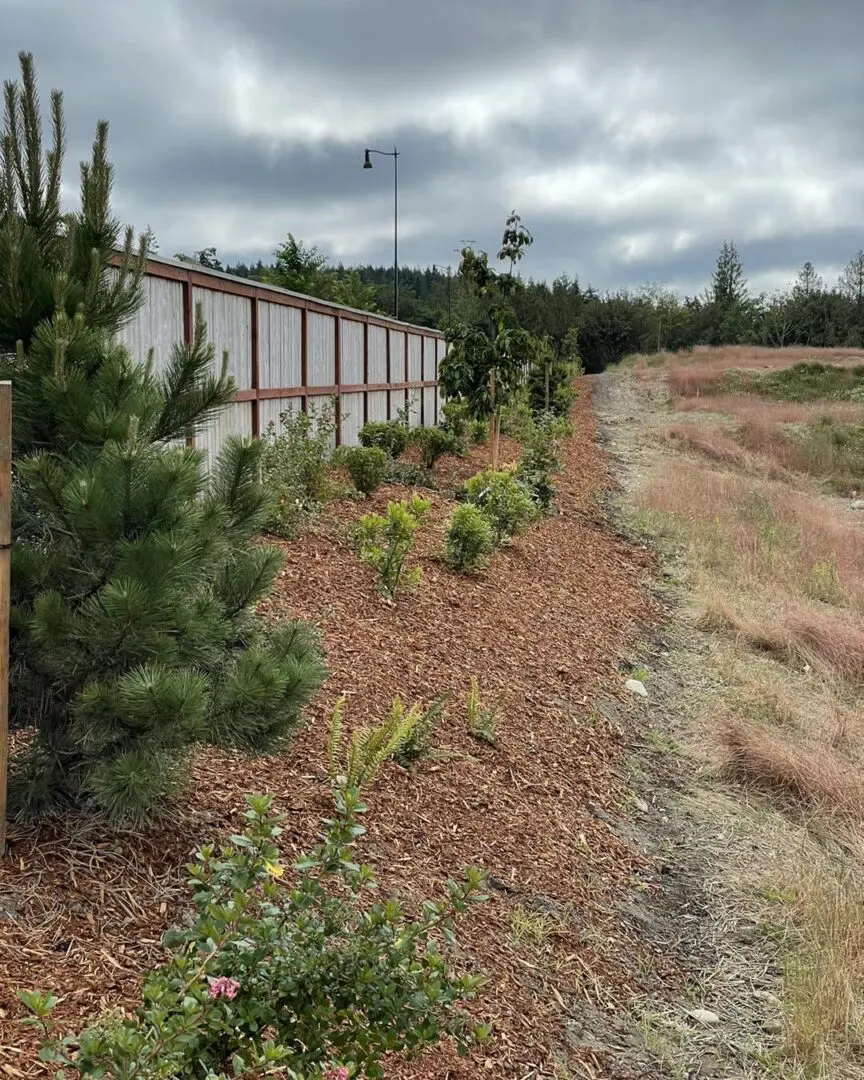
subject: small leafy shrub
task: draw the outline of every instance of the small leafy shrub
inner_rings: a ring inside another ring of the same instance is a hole
[[[443,714],[449,695],[444,694],[439,696],[426,710],[422,712],[418,720],[413,724],[409,733],[399,746],[394,754],[395,760],[406,769],[428,756],[431,752],[434,740],[436,725]]]
[[[360,443],[364,447],[381,449],[390,457],[395,459],[404,452],[408,444],[409,430],[406,425],[397,420],[389,421],[372,421],[364,425],[359,434]]]
[[[479,506],[466,502],[453,510],[445,535],[445,558],[451,568],[460,572],[467,572],[478,568],[484,564],[495,548],[495,536],[489,519]]]
[[[489,426],[488,421],[480,419],[471,420],[469,427],[469,439],[474,445],[484,446],[488,443],[489,437]]]
[[[468,479],[465,484],[465,494],[467,501],[479,507],[488,518],[492,527],[495,543],[499,544],[522,531],[537,517],[537,509],[529,491],[510,469],[496,470],[488,469]]]
[[[502,434],[520,441],[528,437],[533,426],[533,417],[530,406],[523,394],[517,399],[502,408],[500,430]]]
[[[472,421],[467,407],[464,403],[457,401],[444,403],[442,409],[443,417],[442,428],[451,434],[456,445],[463,448],[468,439]]]
[[[375,492],[385,480],[387,474],[389,458],[384,450],[376,447],[341,447],[335,461],[347,471],[356,489],[364,495],[368,496]]]
[[[262,466],[262,481],[271,497],[273,507],[264,529],[274,535],[293,539],[319,510],[326,494],[331,442],[336,426],[334,406],[329,403],[323,407],[296,414],[280,413],[280,431],[271,423],[263,435],[264,447]]]
[[[422,572],[419,567],[406,571],[405,562],[414,542],[414,534],[425,518],[430,506],[429,501],[415,495],[411,500],[388,503],[385,515],[369,514],[361,518],[354,531],[354,537],[361,559],[377,571],[379,590],[384,596],[393,599],[400,588],[407,588],[418,584],[422,577]]]
[[[471,680],[471,685],[466,704],[469,733],[474,737],[493,746],[497,746],[496,737],[497,723],[500,717],[500,710],[498,706],[487,707],[482,703],[478,679],[474,676]]]
[[[454,452],[454,438],[451,433],[436,427],[419,427],[411,430],[409,441],[418,448],[423,466],[428,469],[432,468],[437,460],[444,454]]]
[[[331,720],[328,743],[328,764],[331,781],[341,788],[361,788],[373,780],[385,761],[404,753],[406,746],[423,739],[423,734],[418,732],[425,724],[428,729],[430,722],[417,703],[406,709],[400,697],[394,697],[389,716],[380,724],[374,727],[363,727],[353,731],[346,748],[343,730],[344,709],[346,698],[342,695],[335,705]]]
[[[429,471],[421,465],[408,461],[389,459],[384,482],[388,484],[397,484],[412,487],[421,487],[432,490],[437,489],[434,479]]]
[[[558,446],[553,424],[550,417],[535,423],[529,436],[524,444],[516,475],[529,491],[536,504],[541,510],[546,511],[550,508],[554,494],[553,475],[559,473],[561,468],[558,458]]]
[[[133,1015],[109,1014],[76,1036],[50,1038],[50,1015],[56,996],[25,992],[19,996],[47,1037],[39,1058],[58,1067],[57,1077],[196,1078],[200,1080],[276,1076],[289,1080],[383,1076],[382,1058],[397,1051],[414,1054],[450,1035],[463,1051],[471,1040],[488,1036],[488,1027],[475,1026],[459,1005],[475,997],[482,980],[474,975],[456,975],[449,957],[455,915],[481,899],[482,872],[468,869],[463,882],[449,882],[446,902],[424,902],[416,919],[409,919],[395,897],[368,905],[362,898],[374,884],[372,869],[355,862],[354,843],[366,831],[358,822],[366,810],[356,789],[334,789],[336,812],[318,846],[294,864],[288,885],[277,844],[284,820],[273,813],[270,796],[247,797],[246,829],[220,848],[204,847],[188,869],[196,914],[190,927],[169,931],[163,939],[170,958],[144,980],[141,1004]]]

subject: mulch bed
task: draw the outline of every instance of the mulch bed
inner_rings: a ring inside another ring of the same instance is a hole
[[[311,721],[284,756],[269,759],[205,750],[195,761],[189,793],[168,821],[144,831],[119,831],[70,821],[10,829],[9,851],[0,864],[0,1069],[10,1076],[40,1076],[34,1033],[20,1026],[17,988],[49,988],[64,996],[56,1014],[73,1030],[102,1008],[134,1004],[142,972],[160,959],[159,937],[186,900],[183,865],[194,848],[237,827],[245,791],[270,791],[290,819],[283,841],[288,855],[305,847],[329,809],[325,757],[329,717],[337,696],[346,693],[348,725],[383,718],[394,695],[427,704],[444,691],[453,695],[436,733],[434,753],[410,773],[389,763],[367,793],[369,835],[362,853],[385,887],[411,897],[440,896],[444,880],[476,864],[495,875],[489,901],[464,916],[459,935],[466,965],[487,971],[489,983],[474,1011],[494,1024],[494,1039],[462,1061],[445,1046],[411,1063],[393,1063],[393,1077],[552,1077],[551,1060],[567,1046],[567,1024],[581,1004],[613,1013],[643,989],[634,962],[640,946],[616,915],[616,905],[646,862],[600,818],[615,813],[627,795],[621,734],[591,707],[620,686],[619,659],[638,628],[657,615],[640,583],[652,570],[651,557],[619,539],[606,523],[598,498],[610,483],[603,455],[596,445],[588,389],[575,406],[575,434],[566,444],[557,497],[558,512],[516,539],[482,574],[462,578],[447,571],[437,556],[452,500],[434,491],[428,523],[418,535],[417,558],[425,575],[418,590],[391,605],[378,598],[370,570],[360,563],[346,536],[346,522],[407,493],[405,488],[383,489],[367,501],[331,504],[314,529],[283,547],[286,564],[261,612],[275,618],[294,613],[321,626],[331,676],[310,710]],[[484,701],[501,703],[497,748],[476,741],[467,731],[464,702],[472,676],[478,676]],[[466,476],[487,464],[488,450],[476,447],[466,460],[444,459],[435,470],[440,478]],[[513,933],[523,912],[544,912],[549,936],[531,940]],[[606,1077],[610,1067],[578,1047],[570,1051]],[[518,446],[504,439],[504,461],[518,453]]]

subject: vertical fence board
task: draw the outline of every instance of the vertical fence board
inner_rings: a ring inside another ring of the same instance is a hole
[[[389,383],[404,383],[407,377],[406,360],[406,335],[404,331],[389,330],[390,359],[389,378]],[[399,411],[404,408],[406,399],[404,389],[389,392],[389,419],[395,419]]]
[[[196,445],[206,453],[209,468],[213,467],[221,449],[229,436],[236,435],[252,437],[252,414],[250,401],[231,404],[210,421],[198,434]]]
[[[336,346],[335,317],[311,312],[308,314],[309,326],[309,359],[308,386],[333,386],[336,380]]]
[[[285,413],[293,416],[302,411],[302,400],[298,397],[282,398],[262,399],[259,403],[259,423],[261,434],[266,434],[271,423],[276,434],[281,431],[280,414]]]
[[[208,339],[213,342],[216,350],[216,363],[220,363],[224,351],[228,352],[228,369],[240,390],[251,388],[251,301],[248,297],[235,296],[225,292],[195,287],[192,291],[192,303],[194,308],[201,304],[208,331]]]
[[[387,329],[376,325],[370,325],[368,329],[369,349],[368,372],[368,382],[374,385],[388,383],[387,360]]]
[[[358,385],[365,382],[364,371],[364,324],[354,320],[341,318],[341,377],[340,382],[345,385]]]
[[[133,359],[141,363],[147,360],[149,349],[153,349],[154,372],[163,372],[168,365],[173,347],[184,341],[183,310],[183,285],[179,282],[145,276],[142,285],[142,305],[131,319],[121,330],[118,337],[128,348]]]
[[[446,354],[446,344],[442,338],[436,339],[435,370],[433,378],[437,380],[441,362]],[[435,423],[439,422],[443,417],[441,411],[444,401],[440,390],[436,385],[435,392]]]
[[[386,421],[388,418],[388,391],[369,392],[367,396],[368,400],[367,413],[369,421]]]
[[[302,313],[300,309],[261,301],[259,305],[259,383],[263,389],[301,386],[302,364]]]
[[[341,441],[343,445],[359,445],[359,433],[364,423],[364,396],[361,392],[340,395],[340,419]]]

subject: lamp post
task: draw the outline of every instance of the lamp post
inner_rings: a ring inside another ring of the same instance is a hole
[[[452,324],[452,278],[451,274],[452,270],[452,266],[448,265],[446,267],[440,264],[432,264],[432,268],[446,270],[447,274],[448,288],[448,329]]]
[[[394,318],[399,319],[399,290],[398,281],[399,277],[398,254],[398,158],[399,154],[398,149],[394,147],[394,151],[388,152],[367,148],[365,148],[363,169],[371,169],[373,166],[370,155],[375,154],[392,157],[394,162]]]

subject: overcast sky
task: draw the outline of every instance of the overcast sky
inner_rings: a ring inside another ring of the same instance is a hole
[[[0,0],[0,76],[15,77],[19,49],[34,52],[44,101],[53,86],[64,90],[70,149],[66,180],[72,189],[97,118],[108,118],[117,177],[115,206],[126,222],[153,227],[163,255],[215,245],[224,260],[266,258],[288,231],[344,262],[392,262],[392,163],[377,157],[372,172],[361,169],[364,146],[400,150],[400,262],[447,264],[465,239],[496,250],[505,216],[515,206],[536,238],[522,272],[549,279],[564,271],[603,289],[654,281],[692,292],[706,285],[719,243],[734,238],[754,288],[780,286],[808,258],[829,278],[864,244],[864,2],[858,0],[385,0]]]

